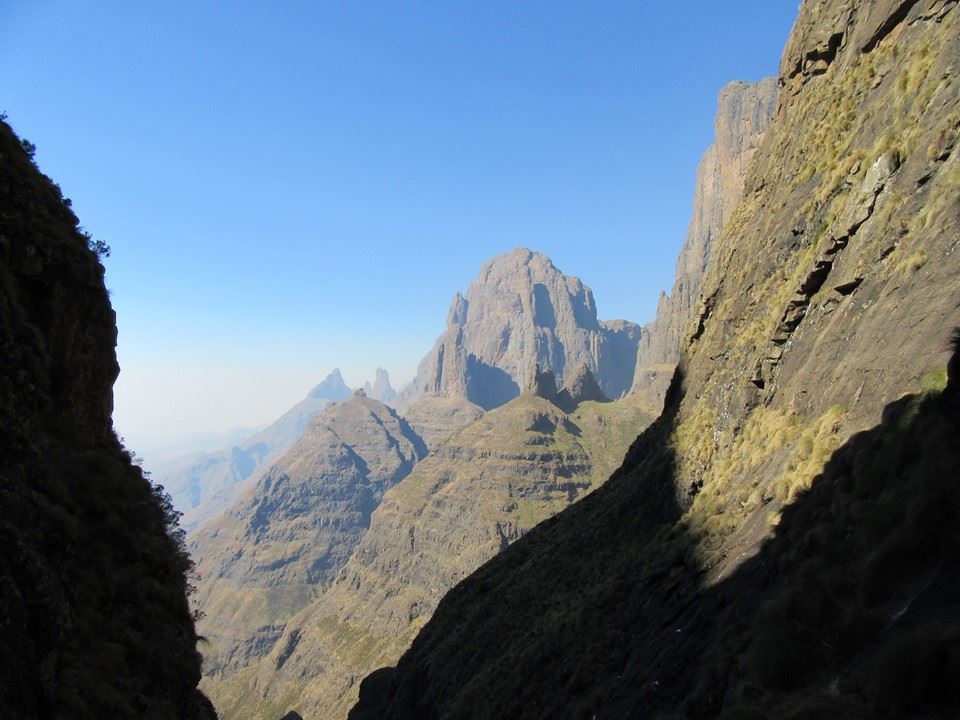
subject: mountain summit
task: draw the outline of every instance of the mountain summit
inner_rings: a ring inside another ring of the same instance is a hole
[[[336,401],[344,399],[351,395],[351,391],[344,381],[339,368],[335,368],[324,380],[312,389],[308,395],[308,398],[315,399],[320,399],[328,401]]]
[[[415,379],[404,395],[409,402],[423,397],[462,397],[487,410],[498,407],[518,395],[536,365],[553,372],[560,385],[582,365],[586,365],[609,397],[619,397],[631,387],[640,327],[624,321],[599,322],[592,291],[576,277],[565,275],[546,256],[525,248],[519,248],[486,262],[465,296],[457,292],[449,309],[447,330],[440,336],[431,352],[421,361]]]
[[[260,471],[278,458],[302,436],[310,421],[330,403],[346,399],[353,393],[343,380],[339,369],[334,369],[324,380],[310,391],[307,396],[269,426],[239,443],[212,453],[188,456],[172,462],[157,473],[158,480],[168,489],[176,507],[184,513],[181,524],[187,531],[191,531],[223,512],[254,482]]]

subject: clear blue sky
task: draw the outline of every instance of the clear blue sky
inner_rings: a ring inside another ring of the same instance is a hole
[[[405,381],[444,325],[448,300],[475,277],[483,260],[521,244],[539,250],[593,288],[601,317],[651,320],[659,291],[670,288],[675,260],[688,222],[696,163],[712,138],[716,94],[727,81],[773,75],[797,8],[796,0],[657,3],[647,1],[533,2],[69,2],[61,0],[0,0],[0,106],[18,132],[38,145],[37,162],[70,196],[84,226],[113,247],[106,278],[118,316],[121,377],[116,389],[116,426],[137,446],[162,435],[268,423],[336,365],[357,386],[380,364]]]

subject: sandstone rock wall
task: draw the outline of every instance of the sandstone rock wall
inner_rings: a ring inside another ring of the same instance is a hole
[[[527,376],[537,364],[554,372],[560,384],[582,364],[586,364],[609,397],[620,397],[630,388],[640,328],[626,321],[598,322],[592,291],[577,278],[562,274],[546,256],[521,247],[487,262],[465,296],[457,293],[448,312],[448,327],[429,354],[422,361],[412,385],[405,392],[404,401],[407,405],[423,397],[461,397],[487,410],[501,405],[520,394]]]

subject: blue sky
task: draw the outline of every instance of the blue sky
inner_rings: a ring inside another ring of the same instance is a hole
[[[337,365],[358,386],[381,364],[399,381],[408,379],[444,324],[449,298],[470,283],[485,259],[520,245],[538,249],[593,288],[601,318],[652,319],[659,290],[668,288],[689,217],[695,167],[712,138],[716,94],[727,81],[773,75],[797,8],[796,0],[663,3],[643,2],[206,2],[128,3],[0,0],[0,106],[18,133],[36,143],[38,165],[61,185],[87,229],[113,246],[106,278],[118,316],[121,377],[116,388],[116,425],[136,449],[162,436],[268,423]]]

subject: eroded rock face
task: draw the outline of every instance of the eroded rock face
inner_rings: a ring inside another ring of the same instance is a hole
[[[230,510],[193,534],[191,546],[202,579],[196,602],[205,615],[200,630],[209,640],[205,663],[205,673],[234,672],[268,651],[283,629],[285,622],[332,581],[370,525],[370,516],[387,490],[406,476],[426,452],[426,446],[406,422],[388,407],[357,390],[350,399],[330,405],[312,421],[303,435]]]
[[[186,593],[189,560],[178,541],[168,500],[154,490],[116,438],[112,428],[112,387],[117,375],[115,318],[104,284],[104,271],[59,189],[36,169],[12,129],[0,120],[0,689],[0,718],[213,718],[213,710],[198,691],[200,658]]]
[[[632,384],[634,359],[640,335],[639,327],[626,321],[598,322],[592,292],[578,278],[562,274],[546,256],[521,247],[487,262],[465,296],[457,293],[448,312],[448,328],[418,367],[417,376],[403,396],[407,405],[423,397],[461,397],[485,409],[495,408],[518,396],[535,365],[553,371],[560,384],[583,363],[587,365],[609,397],[620,397]]]
[[[767,78],[755,84],[736,82],[727,85],[719,94],[715,142],[705,153],[697,170],[692,216],[684,246],[677,262],[675,282],[669,295],[661,294],[655,321],[645,327],[638,349],[632,392],[653,411],[659,412],[680,354],[681,341],[699,299],[702,279],[711,261],[712,251],[742,194],[747,170],[776,109],[778,92],[776,78]]]

